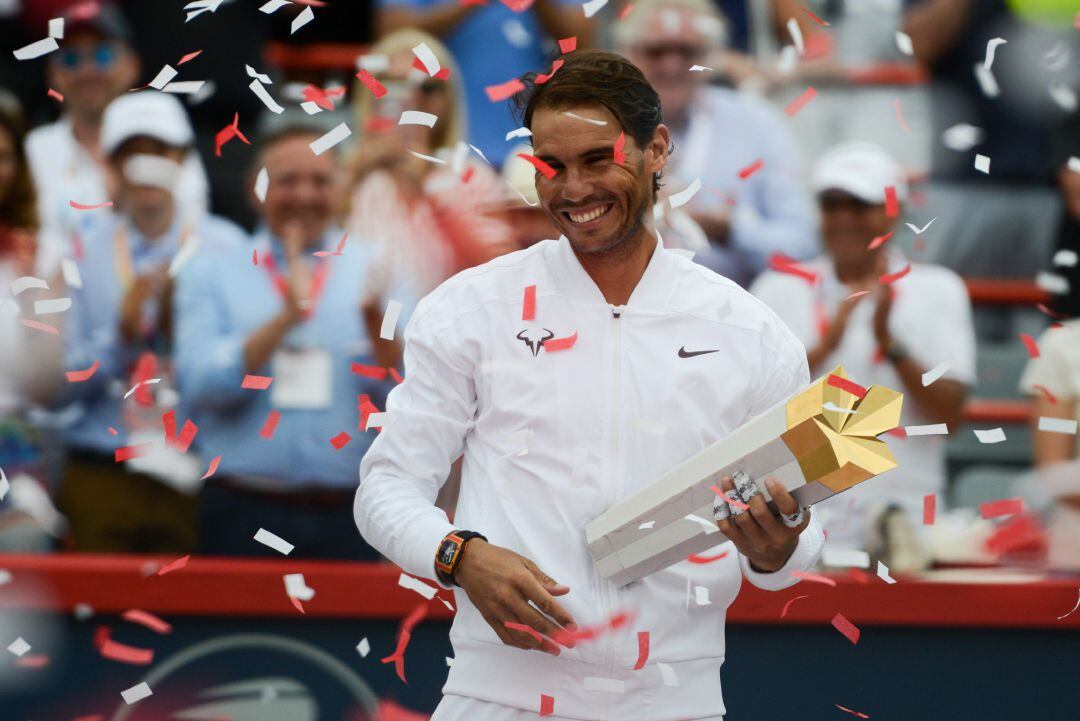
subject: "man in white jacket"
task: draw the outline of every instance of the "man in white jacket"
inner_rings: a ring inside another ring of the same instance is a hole
[[[650,212],[671,145],[656,93],[638,69],[617,54],[577,51],[545,82],[531,78],[520,98],[522,119],[533,135],[537,193],[547,214],[564,235],[460,273],[421,301],[405,331],[405,381],[391,393],[383,428],[361,465],[354,515],[365,539],[410,573],[462,588],[451,635],[456,657],[433,721],[518,721],[537,717],[631,721],[719,720],[724,712],[719,671],[724,659],[724,610],[738,593],[742,574],[759,587],[778,590],[796,583],[790,572],[809,569],[820,554],[823,532],[781,487],[769,486],[781,512],[804,515],[790,527],[768,509],[760,495],[749,500],[750,511],[717,522],[731,544],[716,550],[712,563],[681,563],[620,588],[600,577],[586,550],[585,524],[675,465],[802,388],[809,382],[804,348],[772,312],[734,283],[661,246],[652,225]],[[464,457],[454,526],[434,503],[454,459]]]

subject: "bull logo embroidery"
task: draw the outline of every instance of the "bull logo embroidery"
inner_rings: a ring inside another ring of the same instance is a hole
[[[517,334],[516,338],[525,343],[530,349],[534,357],[538,356],[540,350],[545,342],[554,338],[554,333],[548,329],[544,328],[542,336],[537,337],[538,332],[534,329],[526,329]]]

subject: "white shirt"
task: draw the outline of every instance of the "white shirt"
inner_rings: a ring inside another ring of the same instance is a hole
[[[38,210],[41,228],[38,266],[40,274],[52,275],[60,258],[68,254],[66,245],[80,225],[86,212],[73,209],[69,201],[90,205],[110,201],[103,166],[75,139],[71,124],[65,117],[56,122],[36,128],[28,134],[25,142],[29,166],[34,179],[38,197]],[[209,185],[202,163],[196,151],[192,150],[187,155],[177,191],[179,203],[185,217],[195,220],[207,211],[209,203]]]
[[[607,622],[618,610],[634,612],[635,622],[555,656],[504,646],[464,593],[457,596],[459,607],[450,633],[456,657],[443,692],[535,711],[541,689],[557,697],[559,717],[629,721],[710,717],[723,713],[719,670],[725,656],[724,611],[738,593],[743,575],[760,588],[780,589],[798,581],[789,572],[811,568],[823,544],[819,526],[811,522],[787,566],[773,574],[755,573],[731,545],[729,556],[703,566],[682,562],[620,588],[602,578],[588,554],[584,528],[592,520],[678,464],[807,385],[806,351],[774,313],[732,282],[659,246],[626,306],[610,306],[564,239],[544,241],[454,276],[421,301],[405,331],[405,380],[389,394],[387,421],[362,462],[355,511],[358,527],[371,544],[412,575],[432,578],[434,557],[442,537],[455,528],[433,504],[455,458],[465,454],[455,522],[527,557],[572,592],[558,599],[582,627]],[[637,631],[650,631],[650,663],[640,671],[632,670],[638,655]],[[525,288],[536,285],[535,321],[522,320]],[[571,349],[550,351],[537,340],[577,337]],[[698,605],[688,597],[688,584],[708,588],[710,605]],[[585,677],[599,678],[626,691],[615,694],[586,685]],[[671,665],[680,686],[666,686],[656,661]],[[680,359],[680,347],[719,351]]]
[[[912,264],[910,273],[893,283],[894,298],[888,326],[894,338],[905,346],[915,361],[927,371],[943,363],[951,364],[943,377],[971,385],[975,378],[975,342],[970,303],[964,282],[949,269],[927,264]],[[859,522],[883,505],[895,503],[901,506],[917,529],[922,525],[922,500],[925,495],[942,491],[945,483],[945,435],[902,437],[891,435],[885,438],[897,461],[898,467],[814,507],[826,531],[830,546],[860,548],[866,542],[867,528]],[[840,302],[853,292],[837,279],[831,258],[823,257],[802,265],[822,278],[816,286],[794,275],[768,270],[752,287],[750,291],[776,311],[808,349],[821,342],[820,315],[831,321]],[[905,390],[896,369],[886,359],[876,360],[877,345],[873,332],[874,302],[864,297],[853,310],[840,345],[815,372],[822,376],[840,364],[851,378],[863,386],[879,384],[901,392]],[[901,425],[940,424],[941,419],[926,416],[909,398],[904,401]],[[899,272],[907,262],[893,256],[888,272]]]
[[[1039,395],[1040,391],[1035,388],[1036,384],[1042,385],[1057,398],[1066,402],[1074,400],[1075,416],[1080,422],[1080,319],[1072,319],[1061,324],[1060,328],[1051,328],[1044,332],[1037,342],[1040,353],[1039,357],[1031,360],[1025,369],[1020,381],[1020,390],[1031,395]],[[1080,458],[1080,433],[1077,437],[1076,454]]]

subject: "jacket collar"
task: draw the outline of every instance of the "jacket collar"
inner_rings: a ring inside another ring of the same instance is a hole
[[[671,275],[674,257],[664,246],[657,231],[657,242],[644,273],[632,292],[630,298],[625,307],[634,310],[652,310],[664,308],[673,286]],[[584,269],[566,237],[561,235],[555,245],[556,281],[562,296],[574,303],[597,306],[609,306],[597,285]]]

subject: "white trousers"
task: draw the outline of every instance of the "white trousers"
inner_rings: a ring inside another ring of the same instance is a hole
[[[445,695],[429,721],[539,721],[538,710],[523,710],[467,697],[452,695]],[[575,721],[564,717],[554,715],[545,717],[551,721]],[[701,721],[723,721],[721,715],[698,720]],[[558,705],[557,697],[554,704],[557,711]]]

